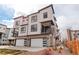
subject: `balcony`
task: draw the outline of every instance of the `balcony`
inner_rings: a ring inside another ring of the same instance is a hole
[[[17,32],[14,28],[13,33],[13,37],[17,37],[18,35],[18,30]]]
[[[41,34],[46,34],[51,33],[51,27],[50,26],[46,26],[42,25],[41,32]]]
[[[13,37],[17,37],[18,36],[18,32],[14,32],[13,35]]]

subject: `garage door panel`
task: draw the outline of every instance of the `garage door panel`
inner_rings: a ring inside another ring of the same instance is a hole
[[[24,40],[23,39],[21,40],[16,40],[16,46],[24,46]]]
[[[43,47],[43,39],[31,39],[31,47]]]

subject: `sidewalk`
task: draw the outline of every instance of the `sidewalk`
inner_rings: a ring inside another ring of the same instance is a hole
[[[12,49],[17,50],[21,50],[32,51],[39,51],[45,49],[47,47],[41,47],[37,48],[31,47],[19,47],[15,46],[17,47],[13,46],[0,46],[0,48]]]
[[[69,49],[65,47],[63,51],[62,52],[62,53],[57,52],[59,51],[54,51],[54,55],[72,55],[72,53],[70,53]]]

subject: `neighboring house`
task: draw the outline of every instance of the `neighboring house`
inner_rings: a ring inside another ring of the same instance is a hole
[[[78,39],[79,41],[79,30],[77,29],[78,30],[74,29],[76,30],[72,29],[67,29],[67,39],[71,40]]]
[[[55,44],[55,36],[58,32],[57,33],[58,27],[56,21],[56,19],[54,15],[55,13],[54,12],[53,5],[50,5],[46,7],[39,10],[38,11],[38,12],[30,14],[30,15],[25,16],[21,16],[14,18],[14,36],[16,40],[15,45],[18,46],[34,47],[43,47],[54,46]]]
[[[9,43],[7,44],[11,45],[15,45],[15,38],[13,34],[14,30],[14,28],[9,28],[8,37],[8,41]]]
[[[13,30],[15,29],[11,28],[7,28],[7,26],[2,24],[0,24],[0,45],[10,45],[11,43],[9,41],[14,41],[12,45],[14,45],[15,40],[14,42],[15,37],[14,39],[13,35]],[[9,40],[9,39],[10,39],[11,40]]]
[[[4,42],[5,42],[7,37],[6,34],[6,30],[7,26],[2,24],[0,24],[0,45],[4,44]]]

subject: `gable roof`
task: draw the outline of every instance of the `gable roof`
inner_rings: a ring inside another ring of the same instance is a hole
[[[16,17],[12,19],[17,19],[23,17],[24,19],[24,16],[25,18],[29,16],[35,14],[36,14],[45,9],[51,7],[54,14],[55,12],[54,11],[53,4],[51,4],[41,9],[34,13],[32,13],[26,16],[26,17],[25,16],[21,15],[23,16]]]
[[[39,10],[39,12],[47,8],[51,7],[54,14],[55,12],[54,11],[53,4],[51,4]]]

